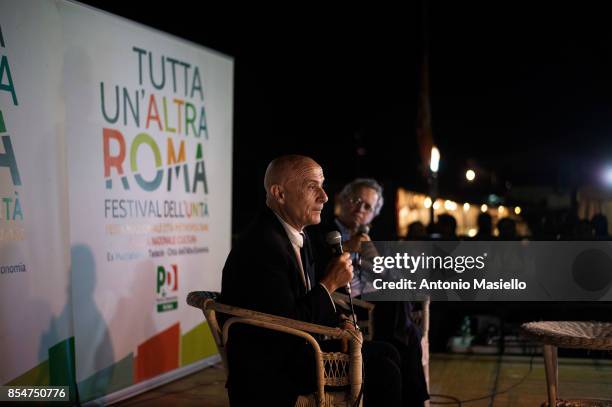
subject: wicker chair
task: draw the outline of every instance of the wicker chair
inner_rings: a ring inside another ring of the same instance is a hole
[[[362,357],[361,352],[362,338],[361,333],[336,328],[332,328],[227,305],[216,302],[219,293],[199,291],[190,293],[187,298],[187,304],[202,310],[207,320],[225,368],[228,373],[226,346],[230,327],[235,324],[246,324],[290,334],[303,338],[313,347],[316,367],[316,378],[317,388],[315,394],[305,395],[300,395],[296,403],[296,407],[319,406],[332,407],[361,405],[362,375]],[[336,339],[348,338],[349,342],[349,354],[338,352],[322,352],[318,343],[311,334],[323,335]],[[223,326],[219,326],[215,313],[221,313],[231,316]],[[325,386],[343,387],[339,390],[327,391]]]
[[[548,403],[544,403],[543,406],[554,407],[607,407],[612,406],[612,400],[590,399],[559,399],[558,370],[558,347],[567,348],[575,348],[612,351],[612,323],[579,321],[541,321],[521,324],[521,334],[525,337],[543,345],[547,389]]]
[[[428,297],[420,302],[422,306],[420,310],[416,310],[412,311],[411,316],[412,321],[419,327],[422,335],[421,345],[422,349],[422,362],[428,389],[430,380],[429,375],[429,344],[430,306],[430,298]],[[375,305],[367,301],[359,299],[353,298],[353,305],[360,310],[356,310],[358,324],[365,340],[372,340],[374,332],[373,325],[373,312]],[[335,292],[331,295],[335,303],[348,310],[349,299],[348,295]]]

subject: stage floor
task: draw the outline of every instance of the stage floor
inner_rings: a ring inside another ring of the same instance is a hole
[[[480,400],[468,402],[462,405],[481,407],[540,406],[546,397],[543,357],[477,355],[431,354],[431,394],[451,396],[463,401],[484,397]],[[224,407],[229,405],[224,385],[225,379],[224,372],[220,364],[171,383],[116,404],[116,406],[175,406]],[[561,397],[574,398],[599,398],[612,399],[612,360],[593,359],[559,358],[559,376]],[[432,402],[445,402],[445,406],[453,406],[452,399],[433,396]],[[495,392],[499,393],[492,397],[487,395]]]

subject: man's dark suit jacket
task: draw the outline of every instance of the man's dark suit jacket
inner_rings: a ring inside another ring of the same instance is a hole
[[[274,213],[267,207],[255,220],[251,226],[240,238],[228,256],[223,272],[221,302],[258,311],[329,326],[337,326],[338,320],[326,289],[315,282],[314,270],[309,270],[312,289],[306,292],[297,257],[283,226]],[[303,339],[250,326],[234,325],[230,332],[227,348],[229,371],[228,388],[232,405],[255,405],[262,400],[271,405],[294,405],[297,394],[312,391],[314,383],[314,364],[309,347]]]

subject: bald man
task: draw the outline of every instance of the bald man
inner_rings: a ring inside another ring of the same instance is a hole
[[[267,168],[264,180],[267,207],[240,238],[230,253],[223,270],[221,301],[227,304],[328,326],[338,326],[339,320],[330,294],[350,281],[353,277],[351,260],[348,253],[331,260],[318,284],[315,279],[314,263],[304,227],[321,222],[321,212],[328,198],[323,188],[324,177],[322,168],[311,158],[289,154],[273,160]],[[231,328],[227,349],[230,376],[227,385],[231,406],[251,405],[293,406],[298,394],[310,393],[314,388],[314,373],[310,348],[299,338],[243,325],[237,325]]]

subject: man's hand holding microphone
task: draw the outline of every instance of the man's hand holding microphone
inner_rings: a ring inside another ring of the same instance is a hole
[[[343,242],[343,250],[347,252],[360,253],[361,249],[361,243],[364,242],[371,241],[371,240],[368,234],[369,232],[369,227],[366,225],[359,225],[359,226],[349,240]]]
[[[328,265],[325,275],[322,279],[321,282],[329,292],[331,294],[341,287],[345,287],[349,284],[353,277],[353,267],[350,253],[347,252],[333,258]]]

